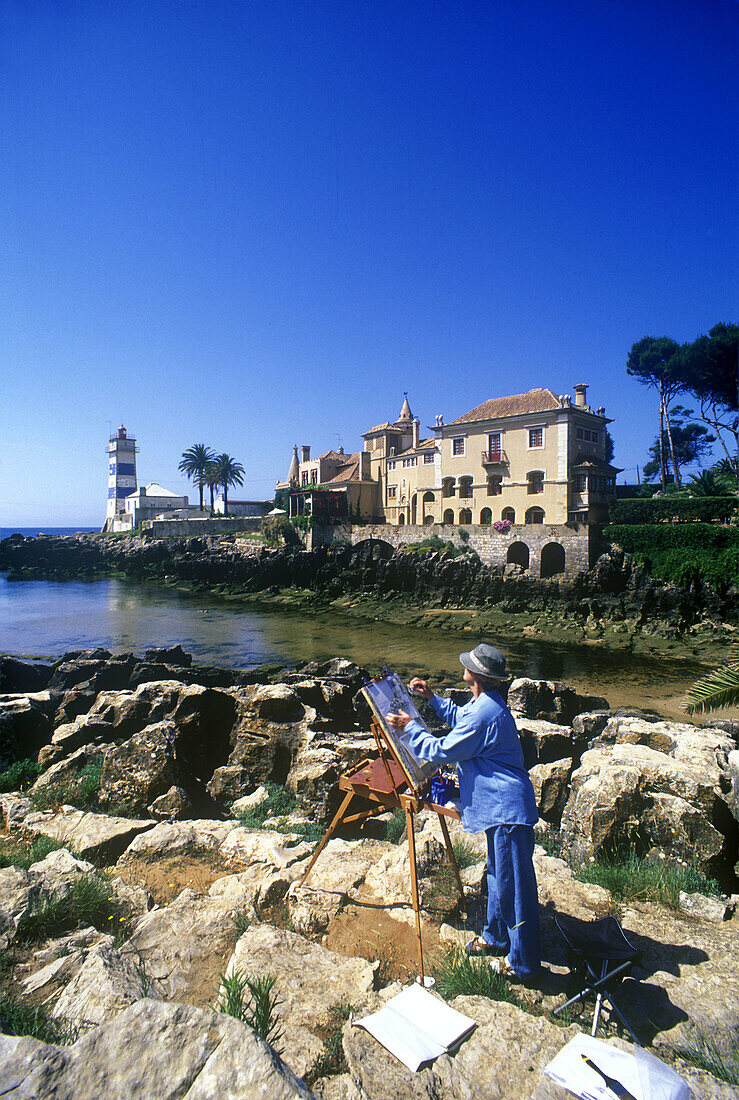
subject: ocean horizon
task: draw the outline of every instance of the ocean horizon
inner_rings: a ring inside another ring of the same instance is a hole
[[[76,526],[60,527],[41,524],[37,526],[23,527],[0,527],[0,539],[4,539],[9,537],[14,534],[20,534],[24,536],[34,536],[39,534],[60,536],[78,533],[95,533],[100,531],[102,525],[96,526]]]

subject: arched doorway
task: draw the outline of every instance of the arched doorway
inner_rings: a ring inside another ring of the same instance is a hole
[[[489,525],[492,521],[492,512],[490,508],[483,508],[480,515],[480,525]]]
[[[525,515],[525,524],[543,524],[545,515],[543,509],[535,507],[528,509]]]
[[[454,524],[454,514],[452,509],[446,509],[443,514],[443,524]]]
[[[405,515],[402,513],[400,513],[398,519],[398,525],[401,526],[405,525]]]
[[[465,508],[460,511],[459,520],[459,524],[472,524],[472,514],[471,510]]]
[[[529,548],[525,543],[519,542],[514,542],[509,546],[506,559],[508,564],[514,564],[519,565],[524,571],[529,568],[530,557]]]
[[[550,543],[544,546],[541,555],[541,578],[547,578],[565,572],[565,551],[563,546],[557,543]]]
[[[515,511],[512,507],[507,507],[502,510],[501,515],[501,519],[506,520],[512,524],[516,523],[515,522]]]
[[[435,521],[433,515],[426,515],[423,519],[423,524],[427,526],[429,525],[433,525]]]

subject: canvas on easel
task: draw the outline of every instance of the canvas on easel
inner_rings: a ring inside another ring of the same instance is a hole
[[[365,685],[362,692],[381,728],[384,738],[404,773],[412,790],[418,794],[434,773],[438,771],[438,766],[419,759],[410,747],[405,731],[396,730],[387,724],[387,714],[403,711],[416,721],[425,729],[427,728],[404,684],[396,673],[389,672],[384,677],[376,679]]]

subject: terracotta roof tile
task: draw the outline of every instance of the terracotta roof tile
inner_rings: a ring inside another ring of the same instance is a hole
[[[489,399],[455,420],[443,426],[448,427],[454,424],[469,423],[509,416],[544,412],[560,408],[560,401],[550,390],[541,388],[532,390],[522,394]]]
[[[372,427],[361,436],[364,438],[376,432],[387,430],[391,430],[398,431],[399,429],[394,425],[388,422],[385,422]]]

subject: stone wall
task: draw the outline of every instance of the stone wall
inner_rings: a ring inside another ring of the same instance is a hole
[[[211,518],[198,520],[192,519],[153,520],[144,522],[143,529],[145,535],[157,538],[204,536],[219,534],[227,534],[247,530],[259,530],[262,522],[262,517],[240,517],[223,517],[216,519]]]
[[[536,577],[559,575],[574,576],[591,568],[597,558],[605,548],[598,527],[579,525],[575,528],[563,525],[514,525],[504,534],[487,525],[468,525],[463,528],[455,525],[405,526],[372,524],[314,527],[308,534],[305,547],[310,550],[340,540],[354,545],[372,539],[384,541],[396,549],[421,541],[433,534],[460,547],[467,546],[475,549],[484,565],[504,565],[513,561]],[[470,536],[465,540],[461,536],[462,530]]]

